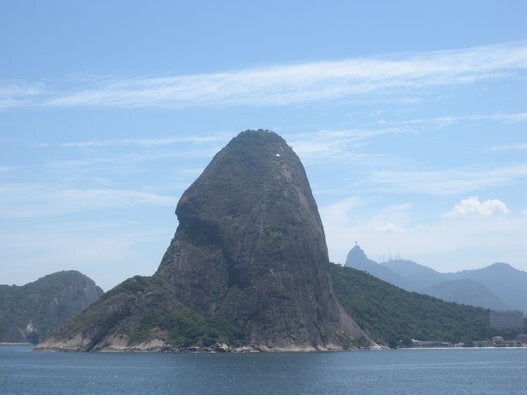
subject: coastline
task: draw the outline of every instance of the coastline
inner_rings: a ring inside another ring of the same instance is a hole
[[[397,350],[455,350],[482,349],[480,350],[489,349],[527,349],[527,345],[523,345],[525,346],[506,346],[502,347],[496,346],[474,347],[413,347],[397,348]]]
[[[90,351],[90,353],[117,353],[140,354],[150,353],[154,354],[159,353],[166,353],[183,354],[187,353],[202,354],[231,353],[235,354],[254,353],[316,353],[339,352],[376,351],[391,351],[400,350],[407,351],[430,350],[486,350],[493,349],[498,350],[527,349],[527,345],[522,346],[506,347],[489,346],[485,347],[412,347],[392,349],[385,347],[356,350],[315,350],[299,352],[296,350],[267,350],[265,351],[251,347],[246,347],[230,348],[226,349],[222,347],[217,348],[213,347],[202,348],[198,347],[191,347],[176,349],[169,349],[141,351],[136,349],[120,349]],[[0,347],[27,346],[32,347],[30,351],[35,352],[56,352],[60,353],[67,352],[80,352],[66,349],[35,349],[35,345],[28,343],[0,342]]]

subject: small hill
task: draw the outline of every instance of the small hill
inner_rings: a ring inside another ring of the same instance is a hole
[[[29,342],[36,343],[48,335],[54,329],[63,324],[99,298],[104,293],[90,278],[76,271],[62,271],[45,276],[23,286],[16,286],[0,285],[0,342]]]
[[[394,347],[403,344],[409,344],[410,339],[428,340],[432,341],[467,342],[474,340],[483,340],[496,333],[489,328],[489,310],[481,308],[446,302],[429,296],[403,290],[364,272],[351,268],[332,264],[331,272],[335,294],[346,311],[356,319],[357,323],[369,333],[377,342]]]

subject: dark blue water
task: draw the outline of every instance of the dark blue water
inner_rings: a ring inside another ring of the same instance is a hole
[[[83,393],[112,394],[117,393],[136,394],[169,393],[192,394],[422,394],[527,394],[527,349],[477,349],[372,351],[368,352],[251,354],[141,354],[97,353],[52,353],[30,352],[30,346],[0,346],[0,394],[54,393],[67,394]]]

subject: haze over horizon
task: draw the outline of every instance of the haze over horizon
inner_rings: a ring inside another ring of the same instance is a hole
[[[295,1],[273,4],[266,2],[157,2],[153,5],[95,1],[87,3],[60,1],[45,3],[25,0],[0,3],[0,167],[0,283],[21,285],[58,270],[80,270],[106,290],[134,274],[151,275],[156,269],[178,225],[174,211],[179,197],[223,146],[242,130],[265,128],[283,136],[303,161],[322,217],[331,261],[342,263],[356,240],[374,261],[391,252],[443,272],[483,267],[501,261],[527,272],[527,25],[527,3],[520,1],[465,1],[458,4],[420,4],[413,1],[373,1],[368,3]]]

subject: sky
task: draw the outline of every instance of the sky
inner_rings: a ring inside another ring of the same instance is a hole
[[[501,261],[527,272],[527,2],[504,0],[422,2],[414,1],[153,1],[0,1],[0,283],[21,285],[58,270],[80,270],[106,291],[132,275],[153,275],[178,225],[174,210],[180,196],[221,148],[244,129],[270,129],[284,137],[303,161],[322,218],[331,261],[342,264],[356,240],[370,258],[379,261],[400,256],[444,272],[483,267]]]

